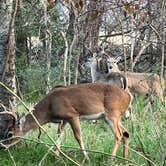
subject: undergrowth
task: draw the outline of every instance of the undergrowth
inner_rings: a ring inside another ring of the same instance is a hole
[[[128,129],[130,133],[129,154],[129,159],[125,160],[122,156],[122,144],[120,147],[117,154],[117,158],[112,158],[110,154],[115,142],[114,137],[109,127],[105,124],[103,120],[98,121],[94,124],[87,121],[81,122],[81,126],[84,144],[88,152],[89,158],[90,156],[90,161],[84,160],[84,158],[69,126],[67,126],[63,135],[62,145],[61,150],[73,159],[80,163],[81,165],[90,166],[106,166],[115,165],[122,166],[126,165],[127,166],[131,165],[147,166],[151,165],[162,166],[164,162],[166,155],[166,111],[164,107],[161,103],[156,100],[154,102],[151,106],[144,97],[140,96],[134,99],[132,106],[132,117],[128,119],[122,118],[122,122],[124,126]],[[20,166],[35,166],[39,165],[44,166],[73,166],[74,164],[61,155],[59,157],[55,156],[52,152],[48,150],[48,147],[56,148],[52,146],[52,143],[46,135],[42,133],[40,141],[37,139],[38,131],[36,130],[30,134],[20,141],[20,143],[12,147],[8,150],[0,150],[0,166],[11,166],[15,165]],[[57,138],[56,131],[57,133],[57,125],[53,124],[48,124],[44,126],[50,136],[56,140]],[[22,112],[23,108],[21,105],[19,108],[19,112]]]

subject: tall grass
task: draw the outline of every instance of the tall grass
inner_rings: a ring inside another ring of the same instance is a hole
[[[81,123],[82,132],[84,144],[89,153],[90,161],[86,161],[83,156],[69,126],[67,126],[63,137],[62,146],[62,150],[68,155],[79,162],[80,164],[88,166],[105,166],[116,165],[120,166],[139,165],[139,166],[152,165],[162,166],[166,155],[166,111],[160,102],[156,99],[153,104],[154,105],[149,104],[145,98],[139,96],[134,99],[133,104],[133,111],[132,118],[128,119],[122,118],[122,122],[124,126],[128,129],[130,133],[129,154],[129,161],[125,161],[122,156],[122,144],[119,149],[117,155],[118,157],[114,159],[111,158],[111,151],[114,145],[115,141],[114,137],[109,127],[102,120],[97,122],[97,124],[93,124],[86,121]],[[51,153],[45,145],[51,146],[51,142],[48,137],[44,134],[42,134],[41,139],[45,144],[37,143],[38,130],[29,135],[18,144],[12,147],[8,150],[0,150],[0,166],[11,166],[15,165],[20,166],[37,166],[35,165],[50,166],[54,165],[61,166],[72,166],[74,165],[62,156],[58,157]],[[57,139],[56,130],[57,132],[57,125],[52,124],[48,124],[44,126],[48,132],[53,138]],[[21,111],[23,107],[19,107],[19,111]]]

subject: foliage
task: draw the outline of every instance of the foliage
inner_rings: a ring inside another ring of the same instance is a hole
[[[18,71],[17,76],[18,74],[19,80],[19,86],[24,99],[28,101],[35,102],[35,101],[40,99],[45,93],[45,81],[46,77],[48,74],[44,67],[38,66],[30,66],[32,67],[28,67],[23,70]],[[49,71],[51,83],[52,88],[53,87],[56,85],[63,84],[61,80],[62,80],[62,70],[60,62],[55,69],[52,67],[50,71]]]
[[[150,42],[152,47],[147,48],[141,56],[134,70],[141,72],[152,72],[159,73],[161,70],[161,38],[165,21],[162,17],[160,9],[162,5],[162,1],[155,1],[153,2],[144,0],[127,3],[124,1],[106,1],[85,1],[85,5],[82,0],[77,2],[73,0],[74,6],[70,7],[69,0],[64,3],[59,3],[52,8],[50,3],[51,11],[47,10],[48,18],[44,18],[43,6],[36,0],[32,2],[28,1],[23,3],[18,14],[16,25],[16,36],[17,40],[16,47],[16,70],[18,89],[19,95],[25,100],[30,103],[34,103],[46,94],[46,79],[49,74],[50,86],[53,87],[59,84],[63,84],[63,68],[64,60],[63,56],[65,48],[63,39],[59,31],[67,32],[67,40],[70,48],[74,33],[77,37],[72,51],[71,64],[66,69],[71,69],[72,81],[73,82],[75,67],[77,56],[86,56],[84,48],[85,43],[90,45],[97,46],[101,43],[102,46],[108,45],[106,52],[113,56],[122,55],[122,67],[124,70],[124,47],[126,48],[127,60],[127,66],[130,70],[131,61],[130,54],[131,56],[132,35],[131,30],[134,34],[135,44],[133,52],[133,59],[137,56],[144,42]],[[149,165],[147,158],[154,162],[157,165],[163,165],[166,152],[165,142],[166,134],[166,128],[165,124],[166,114],[165,109],[156,99],[152,106],[148,104],[144,97],[137,96],[134,101],[133,106],[133,115],[132,119],[127,120],[123,118],[124,126],[130,130],[130,159],[133,163],[129,162],[125,163],[124,159],[118,159],[112,160],[108,154],[113,146],[114,138],[108,127],[101,121],[97,121],[98,125],[85,122],[82,123],[83,140],[86,148],[89,149],[90,162],[84,161],[83,165],[92,166],[100,165],[104,166],[111,165]],[[14,160],[18,166],[24,165],[29,166],[37,165],[43,160],[42,165],[73,165],[65,159],[56,157],[50,152],[43,161],[44,156],[48,151],[44,144],[36,144],[38,131],[34,133],[26,138],[34,140],[32,141],[22,141],[20,144],[9,149]],[[77,149],[78,145],[73,137],[71,130],[66,130],[63,139],[63,144],[62,148],[68,155],[73,156],[81,163],[83,159],[82,153]],[[48,72],[47,68],[46,55],[48,51],[45,46],[47,39],[45,34],[48,29],[52,35],[51,64]],[[1,150],[0,153],[0,166],[14,165],[11,157],[8,151]],[[48,126],[47,124],[45,127],[54,139],[56,131],[54,125]],[[41,139],[46,143],[50,143],[49,139],[43,134]],[[99,16],[103,16],[98,27],[96,21]],[[77,13],[75,21],[70,15],[72,12]],[[18,112],[26,111],[19,105]],[[29,40],[33,38],[38,39],[39,43]],[[122,35],[128,40],[122,43]],[[120,150],[117,155],[122,157],[122,151]],[[95,43],[92,42],[95,37],[99,40]],[[74,29],[68,29],[72,23]],[[96,151],[101,151],[106,153],[100,153]],[[114,44],[114,37],[117,38]],[[96,31],[97,27],[101,31]],[[92,33],[91,30],[98,33]],[[98,4],[93,6],[93,3]],[[48,19],[46,24],[44,22]]]
[[[120,166],[124,165],[128,166],[130,165],[134,166],[139,165],[148,165],[148,159],[155,164],[150,163],[151,165],[162,166],[166,152],[165,142],[166,132],[165,123],[166,113],[163,107],[156,98],[152,108],[148,103],[145,97],[135,97],[133,104],[133,114],[132,119],[127,119],[123,118],[122,121],[124,126],[129,129],[130,133],[129,154],[131,162],[126,162],[121,158],[117,158],[112,160],[110,155],[115,140],[110,129],[108,127],[102,120],[97,122],[97,124],[90,123],[87,121],[82,122],[81,125],[83,136],[83,141],[85,146],[89,151],[90,162],[86,161],[83,162],[84,158],[78,147],[78,145],[72,133],[71,129],[66,129],[63,138],[62,146],[62,150],[70,156],[86,166],[93,166],[100,165],[104,166],[111,165]],[[51,153],[48,153],[48,150],[44,144],[38,144],[33,141],[38,141],[37,139],[38,131],[31,134],[18,144],[9,149],[12,156],[17,166],[22,165],[30,166],[34,166],[38,165],[42,161],[41,165],[49,165],[47,166],[56,165],[58,166],[63,165],[74,165],[67,160],[55,156]],[[12,159],[10,157],[8,151],[1,150],[0,153],[0,166],[7,165],[13,165]],[[49,124],[44,126],[52,138],[57,139],[57,135],[55,134],[57,130],[54,124]],[[51,142],[44,133],[40,139],[46,144],[51,144]],[[117,155],[122,157],[122,144]],[[45,154],[47,158],[43,158]],[[67,128],[71,128],[68,125]]]

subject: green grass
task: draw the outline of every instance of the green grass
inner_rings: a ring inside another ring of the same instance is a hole
[[[143,97],[136,97],[133,102],[133,112],[132,119],[128,119],[122,118],[122,122],[124,126],[128,129],[130,133],[129,154],[129,158],[132,162],[124,160],[122,156],[122,144],[118,151],[117,156],[120,156],[121,158],[112,159],[110,155],[112,149],[115,142],[114,136],[108,126],[102,120],[97,122],[97,124],[89,123],[85,121],[81,123],[82,132],[84,144],[89,151],[90,163],[89,161],[85,161],[77,143],[69,126],[68,125],[64,133],[62,145],[62,150],[68,155],[83,165],[90,166],[108,166],[112,165],[125,166],[134,165],[144,166],[149,165],[147,158],[151,161],[158,166],[162,166],[166,155],[166,110],[156,99],[152,106],[148,105],[146,99]],[[65,158],[61,156],[57,157],[51,152],[48,153],[48,148],[43,144],[36,144],[38,132],[37,130],[26,137],[26,140],[23,140],[18,144],[10,148],[10,153],[6,150],[0,150],[0,166],[13,166],[15,161],[17,166],[38,166],[40,162],[42,166],[66,166],[64,165],[71,166],[75,165]],[[48,132],[51,137],[57,139],[56,133],[57,129],[57,125],[49,124],[44,126]],[[48,137],[42,132],[41,140],[47,144],[52,144]],[[23,109],[20,105],[19,110],[20,111]],[[43,157],[46,155],[45,159]]]

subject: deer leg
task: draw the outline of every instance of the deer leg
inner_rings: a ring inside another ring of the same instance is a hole
[[[125,113],[125,118],[129,118],[130,117],[132,113],[132,110],[131,105]]]
[[[67,123],[66,121],[62,121],[60,122],[62,123],[58,124],[58,128],[57,132],[58,138],[61,137],[61,134],[63,130]]]
[[[58,149],[60,149],[60,147],[62,140],[63,133],[62,133],[67,123],[66,121],[60,121],[62,122],[58,124],[58,128],[57,132],[58,138],[56,142],[57,148]],[[59,150],[55,150],[57,151],[55,152],[58,157],[59,155]]]
[[[128,156],[128,149],[129,139],[129,135],[130,137],[128,130],[127,132],[127,128],[126,130],[120,123],[120,125],[122,132],[123,146],[123,154],[126,159]]]
[[[112,118],[106,117],[105,120],[107,123],[111,128],[116,138],[116,142],[112,151],[112,155],[115,156],[116,156],[116,153],[121,142],[122,138],[122,136],[120,132],[117,118],[114,118],[110,117]]]
[[[81,134],[80,123],[79,117],[74,117],[76,118],[72,118],[69,122],[73,131],[75,137],[78,142],[81,149],[82,150],[85,157],[85,158],[89,160],[88,154],[87,153],[84,147]]]
[[[126,159],[128,156],[128,149],[129,139],[129,135],[128,131],[123,131],[123,143],[124,141],[123,154]]]

